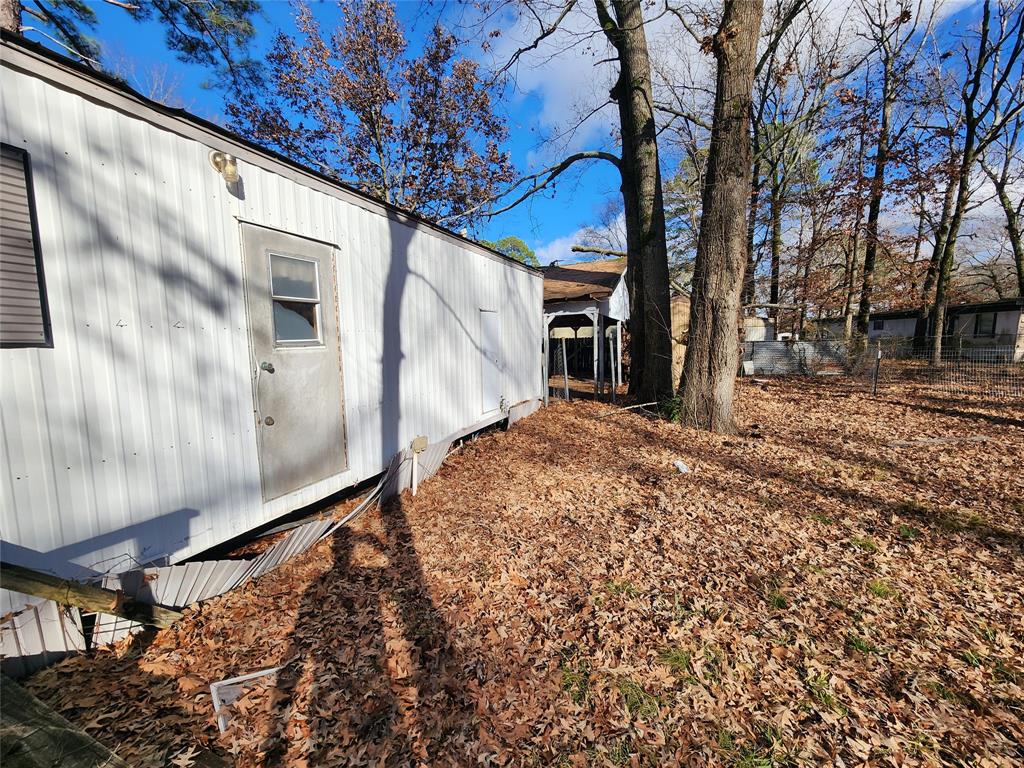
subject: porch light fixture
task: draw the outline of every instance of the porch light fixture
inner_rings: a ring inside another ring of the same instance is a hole
[[[218,151],[211,151],[209,156],[210,162],[213,167],[224,179],[226,183],[231,184],[237,183],[239,179],[237,160],[233,155]]]

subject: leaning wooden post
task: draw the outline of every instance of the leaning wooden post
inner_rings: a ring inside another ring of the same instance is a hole
[[[122,592],[89,585],[0,561],[0,582],[3,588],[52,600],[60,604],[73,606],[89,612],[106,613],[159,628],[166,628],[182,617],[180,612],[165,607],[138,602],[125,597]]]

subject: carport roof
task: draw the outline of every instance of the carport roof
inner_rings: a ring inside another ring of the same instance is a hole
[[[626,257],[561,265],[555,265],[544,268],[544,301],[561,301],[579,299],[605,299],[613,293],[626,267]]]

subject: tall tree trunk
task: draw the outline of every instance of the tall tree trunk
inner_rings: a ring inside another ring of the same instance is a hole
[[[949,226],[953,203],[957,187],[957,177],[950,177],[947,182],[937,227],[934,234],[935,240],[932,253],[922,286],[918,313],[915,323],[914,348],[920,350],[925,348],[925,339],[930,332],[934,321],[931,299],[941,263],[945,239]]]
[[[1022,222],[1019,208],[1015,207],[1007,190],[1007,185],[1004,180],[992,179],[996,184],[997,197],[1007,219],[1006,228],[1012,251],[1016,270],[1018,296],[1024,297],[1024,242],[1022,232]]]
[[[850,254],[846,261],[847,270],[845,274],[844,335],[844,340],[849,343],[853,334],[853,324],[855,316],[854,307],[857,294],[857,279],[859,274],[860,260],[860,237],[863,209],[858,208],[850,244]]]
[[[782,184],[777,165],[773,165],[771,175],[770,198],[770,279],[769,304],[776,305],[769,309],[769,314],[774,326],[778,329],[780,290],[780,283],[782,236]]]
[[[865,254],[862,272],[861,292],[856,321],[856,330],[859,335],[866,337],[868,332],[869,319],[874,281],[874,272],[878,249],[878,225],[885,188],[885,175],[889,157],[889,138],[893,97],[893,63],[890,57],[886,57],[883,72],[882,95],[882,111],[877,142],[867,220],[865,226]]]
[[[956,244],[960,227],[970,199],[970,171],[974,161],[974,146],[977,127],[968,121],[965,134],[964,149],[956,182],[956,198],[950,219],[937,275],[934,308],[934,331],[931,358],[932,365],[937,366],[941,364],[948,287],[954,262]]]
[[[746,259],[746,219],[751,190],[750,110],[756,55],[763,5],[762,0],[725,0],[721,24],[711,42],[717,65],[716,92],[706,180],[702,195],[702,212],[692,289],[689,337],[682,376],[681,419],[695,427],[734,434],[733,399],[739,356],[738,336],[739,302]]]
[[[755,274],[756,270],[755,247],[754,243],[755,239],[757,216],[760,203],[760,194],[762,186],[761,177],[761,162],[759,157],[754,161],[752,175],[752,185],[747,226],[747,257],[744,278],[743,289],[741,293],[741,302],[744,307],[755,302],[756,294]],[[755,131],[753,151],[757,157],[758,152],[756,144],[756,133]]]
[[[636,236],[634,240],[636,247],[628,250],[627,270],[631,273],[632,299],[640,299],[631,305],[631,335],[642,335],[643,340],[641,349],[630,348],[641,354],[631,358],[640,368],[639,381],[632,387],[634,395],[644,400],[663,400],[671,396],[673,388],[671,369],[671,323],[669,303],[669,281],[664,209],[654,114],[650,62],[640,0],[612,0],[616,19],[611,19],[603,0],[594,0],[603,30],[617,50],[620,64],[620,75],[612,94],[619,104],[622,133],[624,177],[631,177],[631,182],[623,185],[634,194]],[[639,331],[632,319],[638,315],[642,317]]]
[[[924,191],[920,191],[918,198],[919,209],[918,216],[918,223],[910,269],[910,277],[909,292],[912,296],[917,294],[918,272],[917,266],[919,262],[926,224],[926,195]]]
[[[20,32],[21,3],[20,0],[0,0],[0,29],[15,32]]]

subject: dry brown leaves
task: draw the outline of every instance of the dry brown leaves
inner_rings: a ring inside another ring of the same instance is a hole
[[[740,386],[738,409],[749,436],[724,438],[629,414],[600,419],[610,406],[580,403],[550,407],[505,432],[469,444],[420,490],[250,585],[191,610],[177,626],[120,648],[68,661],[29,680],[32,691],[136,765],[190,765],[203,748],[233,757],[238,765],[797,765],[1012,765],[1024,760],[1024,627],[1021,616],[1024,561],[1024,406],[938,399],[905,390],[878,400],[814,380]],[[218,735],[209,696],[210,681],[284,664],[276,685],[257,685],[235,705],[230,733]],[[979,435],[987,440],[891,447],[893,441]],[[682,476],[671,465],[678,458],[696,471]]]

